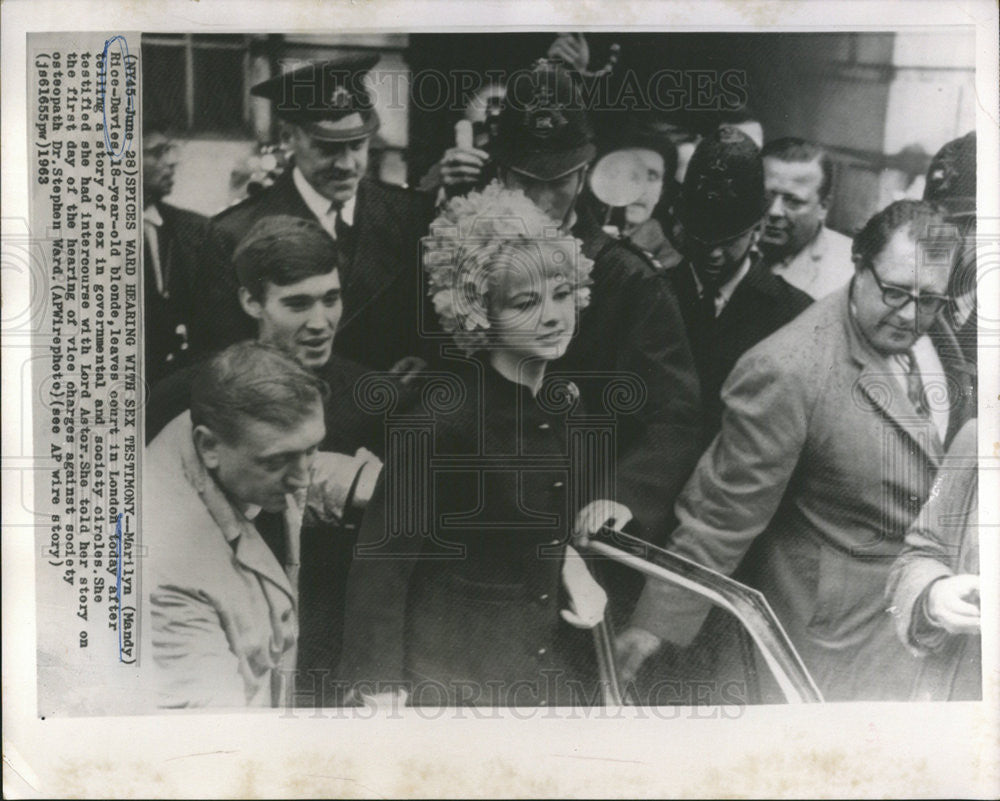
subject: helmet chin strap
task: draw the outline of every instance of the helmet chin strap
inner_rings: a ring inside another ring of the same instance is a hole
[[[569,205],[560,223],[559,228],[561,232],[568,233],[570,229],[576,220],[575,207],[577,202],[586,182],[586,175],[589,165],[586,164],[579,168],[576,173],[579,179],[575,194],[573,200]]]

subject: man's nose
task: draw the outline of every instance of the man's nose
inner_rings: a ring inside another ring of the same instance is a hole
[[[348,147],[341,147],[331,153],[332,160],[332,164],[336,167],[343,170],[350,170],[354,168],[355,164],[353,155]]]
[[[780,195],[776,195],[771,201],[767,211],[769,217],[779,218],[784,216],[785,212],[785,208]]]
[[[292,491],[309,486],[310,482],[310,469],[312,464],[313,458],[310,454],[302,453],[294,462],[290,468],[285,481],[286,487]]]
[[[330,323],[326,308],[323,303],[318,302],[313,304],[309,311],[306,321],[307,327],[314,330],[324,330],[328,327]]]
[[[895,314],[898,319],[907,324],[916,323],[916,304],[912,299],[907,301],[905,305],[896,310]]]

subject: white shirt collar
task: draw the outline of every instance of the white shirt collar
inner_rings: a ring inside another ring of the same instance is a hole
[[[717,290],[715,297],[715,312],[717,317],[729,302],[737,287],[749,272],[752,262],[751,253],[748,253],[735,274]],[[693,265],[689,264],[699,295],[704,296],[705,288],[698,275]]]
[[[143,221],[151,224],[157,227],[161,227],[163,224],[163,219],[157,205],[154,203],[143,209]]]
[[[335,238],[335,234],[332,230],[338,211],[332,205],[331,201],[317,192],[306,179],[299,168],[294,166],[292,176],[294,185],[305,203],[321,223]],[[354,223],[354,214],[357,195],[353,196],[340,207],[339,211],[342,221],[351,227]]]
[[[789,254],[782,259],[774,264],[772,268],[788,268],[794,263],[808,257],[812,262],[820,261],[824,256],[828,248],[827,238],[824,236],[825,224],[820,224],[812,238],[797,252]]]
[[[745,257],[738,271],[725,283],[719,287],[716,298],[716,315],[720,314],[730,300],[736,289],[749,272],[752,261],[749,252]]]

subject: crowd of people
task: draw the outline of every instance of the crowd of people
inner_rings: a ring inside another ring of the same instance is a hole
[[[753,120],[723,120],[684,155],[670,115],[627,113],[611,141],[598,141],[579,90],[582,37],[565,35],[498,93],[490,141],[459,138],[416,189],[385,184],[367,174],[369,146],[380,120],[360,77],[376,64],[376,56],[310,63],[252,87],[274,105],[290,165],[271,185],[210,219],[168,205],[177,158],[167,127],[153,119],[144,125],[146,450],[143,536],[158,706],[327,706],[403,699],[413,705],[565,705],[601,703],[607,668],[598,657],[603,636],[610,646],[614,671],[637,703],[661,703],[657,681],[682,681],[715,688],[705,697],[680,692],[674,702],[781,700],[743,633],[695,593],[592,556],[590,541],[621,529],[761,590],[826,701],[979,698],[974,263],[967,248],[975,223],[975,135],[950,142],[932,162],[924,200],[899,200],[876,213],[852,239],[825,225],[836,184],[832,159],[820,145],[792,137],[769,140]],[[610,152],[637,164],[635,192],[623,207],[607,203],[587,175]]]

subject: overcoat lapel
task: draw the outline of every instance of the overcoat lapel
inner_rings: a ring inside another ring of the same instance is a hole
[[[419,271],[419,254],[413,254],[412,260],[402,261],[398,257],[401,221],[376,186],[366,179],[359,183],[355,215],[355,243],[353,256],[345,267],[342,279],[345,297],[344,314],[340,321],[338,330],[349,328],[354,321],[362,317],[367,309],[374,304],[406,274],[407,265]]]
[[[860,368],[856,390],[862,395],[894,425],[909,437],[925,454],[935,466],[939,466],[944,454],[943,444],[934,430],[933,425],[917,412],[894,374],[890,372],[881,359],[863,340],[848,307],[845,317],[851,356]],[[849,303],[849,292],[844,302]]]
[[[252,523],[235,510],[231,502],[208,472],[198,457],[192,442],[185,442],[181,454],[183,468],[190,482],[196,489],[213,519],[227,540],[233,547],[235,557],[240,564],[271,582],[289,597],[293,608],[297,608],[296,594],[284,570]]]

